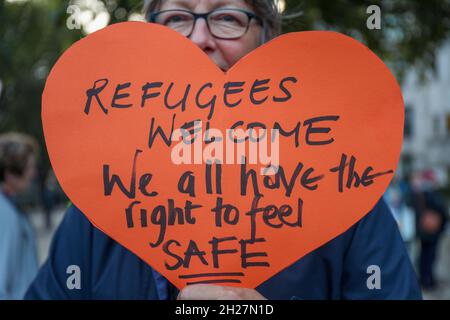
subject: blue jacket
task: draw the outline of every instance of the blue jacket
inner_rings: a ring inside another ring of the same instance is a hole
[[[305,256],[292,265],[272,277],[255,289],[269,299],[421,299],[421,293],[416,276],[395,222],[385,202],[381,199],[373,210],[346,232]],[[49,257],[26,294],[26,299],[164,299],[176,297],[176,289],[135,255],[94,227],[76,207],[72,206],[68,211],[56,234],[51,247]],[[66,270],[71,265],[80,266],[80,289],[68,289],[67,282],[72,273]],[[369,266],[379,266],[379,289],[369,285],[373,279],[373,271]]]

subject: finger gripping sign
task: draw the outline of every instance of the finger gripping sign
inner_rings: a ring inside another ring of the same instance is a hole
[[[42,118],[45,138],[51,162],[61,186],[72,201],[94,225],[138,256],[180,288],[193,283],[212,283],[253,288],[315,249],[346,231],[373,208],[389,184],[399,158],[403,127],[403,103],[400,88],[384,63],[365,46],[342,34],[322,31],[291,33],[279,37],[251,52],[226,72],[218,68],[202,51],[186,38],[162,26],[136,22],[113,24],[76,42],[61,56],[48,77],[42,99]]]

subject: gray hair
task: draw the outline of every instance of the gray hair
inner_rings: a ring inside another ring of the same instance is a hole
[[[244,0],[254,11],[255,14],[261,18],[263,22],[262,44],[278,36],[281,32],[281,27],[282,17],[278,9],[277,4],[277,0]],[[159,8],[163,0],[145,0],[144,5],[144,13],[147,20],[150,14],[155,11]]]

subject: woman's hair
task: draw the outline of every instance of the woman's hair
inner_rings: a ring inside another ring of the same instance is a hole
[[[22,176],[29,160],[30,156],[38,154],[38,145],[34,138],[25,134],[15,133],[6,133],[0,135],[0,183],[4,183],[6,171],[18,176]]]
[[[254,11],[255,14],[260,17],[263,21],[263,42],[270,40],[277,36],[281,33],[281,23],[282,17],[278,10],[276,0],[244,0]],[[157,10],[160,6],[163,0],[146,0],[144,4],[144,10],[145,16],[148,21],[149,14]]]

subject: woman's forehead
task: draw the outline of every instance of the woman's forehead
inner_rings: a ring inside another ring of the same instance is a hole
[[[239,8],[250,9],[250,6],[243,0],[163,0],[161,6],[160,10],[165,10],[173,8],[180,8],[192,10],[199,9],[205,11],[213,10],[217,8],[224,7],[234,7]]]

